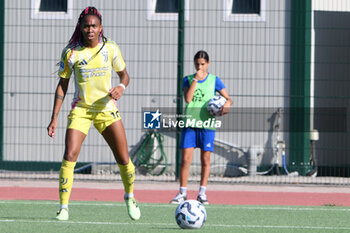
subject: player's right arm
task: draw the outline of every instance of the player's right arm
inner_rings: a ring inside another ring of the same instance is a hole
[[[58,75],[60,78],[59,82],[56,89],[53,109],[52,113],[51,120],[48,127],[47,126],[48,134],[50,137],[54,138],[57,126],[57,121],[58,115],[60,110],[67,91],[70,77],[72,73],[72,64],[75,62],[71,60],[71,59],[74,49],[72,46],[68,46],[62,50],[60,65]]]
[[[54,104],[52,113],[51,120],[48,127],[47,126],[48,134],[49,136],[53,138],[54,138],[58,122],[57,124],[57,121],[58,115],[67,92],[69,81],[69,79],[64,78],[60,78],[60,80],[57,86],[55,94]]]
[[[184,94],[184,98],[186,102],[186,103],[190,103],[192,101],[194,94],[195,89],[197,82],[198,81],[193,80],[190,86],[191,87],[185,87],[183,90]]]
[[[193,100],[193,98],[196,86],[198,81],[200,80],[204,80],[206,78],[207,74],[206,72],[202,70],[198,70],[195,75],[195,76],[192,81],[189,87],[185,87],[183,88],[184,92],[184,97],[186,102],[189,103]]]
[[[190,103],[192,101],[194,94],[194,93],[198,80],[194,79],[192,81],[190,85],[187,76],[184,80],[183,88],[184,98],[186,102],[186,103]]]

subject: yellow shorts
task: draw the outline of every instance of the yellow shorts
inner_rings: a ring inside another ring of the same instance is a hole
[[[112,111],[97,112],[93,112],[88,109],[82,108],[76,108],[71,110],[69,116],[68,114],[68,119],[67,128],[70,129],[75,129],[80,131],[87,135],[90,128],[92,121],[93,123],[95,128],[101,133],[110,125],[115,122],[121,119],[121,117],[118,109],[116,108]]]

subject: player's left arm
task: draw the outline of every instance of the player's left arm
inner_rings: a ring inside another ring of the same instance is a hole
[[[225,88],[224,88],[219,91],[220,95],[224,97],[227,100],[222,108],[222,112],[221,115],[224,115],[230,112],[230,107],[233,103],[232,99],[230,97]]]
[[[115,87],[111,88],[109,92],[109,96],[114,99],[117,100],[119,100],[123,94],[125,89],[128,85],[130,80],[130,78],[126,69],[125,67],[122,71],[117,72],[118,75],[120,79],[120,84]]]
[[[215,85],[215,91],[219,92],[221,96],[222,96],[227,100],[224,105],[221,109],[221,115],[224,115],[230,112],[230,107],[233,103],[233,102],[226,90],[226,88],[223,82],[216,76]]]
[[[119,46],[114,43],[110,48],[113,55],[112,64],[113,69],[117,72],[118,75],[120,80],[120,84],[115,87],[111,88],[109,91],[109,96],[115,100],[119,100],[122,96],[125,90],[125,89],[128,85],[130,80],[125,64],[123,57],[119,48]]]

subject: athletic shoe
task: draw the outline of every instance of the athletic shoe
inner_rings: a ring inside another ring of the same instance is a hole
[[[208,205],[209,203],[207,199],[206,195],[198,195],[197,197],[197,201],[201,202],[203,205]]]
[[[179,204],[183,202],[187,199],[186,194],[182,193],[178,193],[170,202],[172,204]]]
[[[70,218],[69,217],[68,209],[64,208],[60,209],[57,213],[56,219],[62,221],[66,221]]]
[[[126,204],[129,217],[133,220],[137,220],[140,219],[141,215],[141,213],[137,203],[135,199],[136,198],[124,198]]]

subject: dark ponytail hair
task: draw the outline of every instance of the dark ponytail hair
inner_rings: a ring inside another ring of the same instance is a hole
[[[102,23],[102,16],[95,7],[89,6],[90,7],[86,7],[81,13],[78,19],[78,21],[76,25],[75,30],[70,39],[68,43],[68,46],[73,46],[72,51],[69,58],[67,60],[72,56],[75,49],[82,38],[82,34],[80,29],[83,19],[88,15],[93,15],[97,17],[99,20],[101,25]],[[96,54],[89,59],[89,61],[90,61],[97,56],[98,53],[102,50],[105,45],[106,41],[107,43],[107,39],[103,34],[103,28],[100,35],[100,36],[102,40],[103,44],[102,46]]]
[[[68,45],[71,45],[76,46],[76,44],[80,41],[82,37],[82,33],[81,32],[80,27],[85,16],[89,15],[93,15],[97,17],[99,20],[101,25],[102,23],[102,17],[101,15],[95,7],[90,7],[92,6],[85,8],[81,13],[78,19],[78,21],[76,25],[75,30],[68,43]],[[106,39],[103,34],[103,30],[102,28],[101,35],[102,39]]]
[[[196,61],[198,59],[202,58],[206,60],[206,62],[209,62],[209,56],[207,52],[203,50],[201,50],[197,52],[194,57],[194,61]]]

